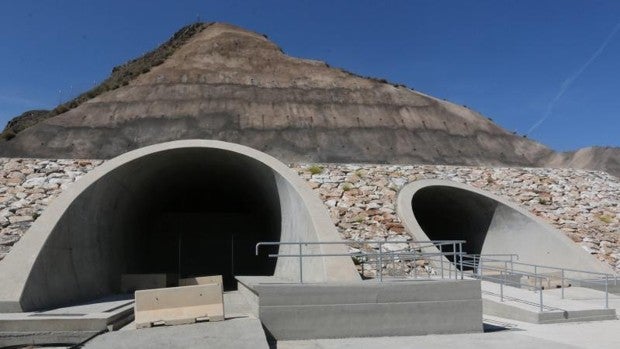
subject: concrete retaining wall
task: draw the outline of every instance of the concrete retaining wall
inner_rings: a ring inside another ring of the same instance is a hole
[[[482,304],[479,281],[470,280],[447,281],[428,281],[381,283],[367,282],[348,284],[307,284],[303,285],[265,284],[250,286],[253,291],[257,293],[259,301],[259,318],[267,330],[278,340],[360,337],[397,336],[449,333],[482,332]]]

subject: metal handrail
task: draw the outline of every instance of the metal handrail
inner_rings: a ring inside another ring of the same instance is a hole
[[[452,267],[454,266],[454,278],[459,279],[458,272],[460,268],[460,278],[464,279],[464,267],[473,267],[474,271],[473,276],[481,280],[500,280],[500,297],[503,302],[504,285],[516,285],[527,288],[539,293],[539,302],[540,312],[544,311],[543,296],[543,280],[550,282],[553,277],[541,274],[538,268],[561,271],[561,295],[563,300],[565,281],[575,281],[583,283],[597,283],[594,281],[565,277],[565,271],[604,276],[599,282],[605,282],[605,308],[609,308],[609,295],[608,291],[610,276],[615,278],[617,285],[617,276],[605,273],[539,265],[514,261],[519,259],[519,254],[471,254],[463,253],[462,245],[466,240],[393,241],[374,241],[334,241],[320,242],[314,241],[306,242],[302,241],[294,242],[260,242],[256,244],[255,252],[258,257],[260,246],[270,246],[293,245],[298,246],[298,253],[268,254],[268,258],[299,258],[299,282],[303,284],[303,258],[314,257],[356,257],[362,259],[362,276],[364,272],[364,261],[369,261],[374,258],[378,264],[376,269],[379,281],[383,283],[383,270],[384,260],[392,259],[394,263],[396,256],[401,260],[425,259],[437,267],[436,257],[439,257],[439,266],[442,280],[444,276],[444,261],[448,256],[453,257],[453,262],[448,264],[448,279],[452,278]],[[349,247],[363,245],[375,245],[379,248],[377,252],[358,251],[345,253],[304,253],[303,246],[311,245],[344,245]],[[518,273],[523,276],[534,277],[534,285],[513,281],[505,278],[509,275]],[[406,248],[390,251],[384,251],[383,246],[388,244],[408,244]],[[499,271],[501,277],[485,276],[484,270]],[[534,272],[513,269],[515,265],[533,267]],[[437,247],[440,252],[421,252],[424,247]],[[493,263],[504,263],[504,268],[489,266]],[[443,247],[452,245],[452,251],[443,252]],[[505,257],[510,259],[497,259],[488,257]],[[414,271],[417,279],[417,267],[414,267]],[[507,268],[510,262],[510,269]]]
[[[613,276],[617,278],[617,275],[612,274],[608,273],[597,272],[582,270],[567,268],[547,266],[545,265],[534,264],[521,262],[513,262],[513,264],[518,265],[528,266],[540,268],[544,269],[548,269],[560,271],[564,270],[565,271],[575,272],[579,273],[599,275],[608,276]],[[504,262],[503,260],[499,260],[487,259],[489,261]],[[465,257],[467,256],[466,254]]]
[[[378,257],[378,262],[379,266],[377,270],[379,277],[379,281],[383,282],[383,261],[384,257],[409,256],[413,258],[417,256],[421,258],[437,256],[453,256],[456,261],[456,256],[460,256],[460,264],[462,264],[462,245],[466,240],[402,241],[390,241],[383,240],[379,241],[336,241],[318,242],[314,241],[310,242],[260,242],[255,245],[255,253],[258,257],[260,246],[267,246],[296,245],[299,247],[299,252],[295,254],[268,254],[269,258],[288,257],[294,257],[299,259],[299,277],[300,283],[303,283],[303,257],[363,257],[374,256]],[[303,245],[354,245],[356,244],[372,245],[374,244],[378,245],[379,252],[373,252],[369,253],[364,251],[349,253],[328,253],[304,254]],[[384,252],[382,247],[387,244],[416,244],[415,249],[420,249],[424,247],[440,246],[452,245],[453,248],[451,252],[444,252],[434,253],[430,253],[412,250],[410,246],[406,252],[400,252],[392,251]],[[461,269],[461,279],[465,278]],[[421,244],[429,244],[429,246],[418,246]],[[459,277],[455,269],[455,278]]]
[[[554,267],[513,261],[511,256],[510,260],[503,260],[487,258],[480,258],[478,255],[478,269],[494,269],[484,265],[483,267],[483,262],[490,263],[504,263],[504,270],[508,273],[513,274],[517,273],[521,275],[532,276],[536,279],[540,279],[541,309],[542,312],[542,291],[544,288],[541,280],[546,279],[548,283],[552,278],[540,273],[539,269],[548,269],[562,272],[560,277],[561,281],[561,299],[564,299],[565,293],[565,281],[574,281],[582,284],[586,283],[597,284],[605,284],[605,308],[609,309],[609,285],[610,277],[614,277],[617,286],[617,275],[613,275],[608,273],[593,272],[568,268]],[[599,280],[581,279],[564,276],[566,271],[585,274],[600,275],[604,276]],[[513,265],[532,267],[534,268],[534,273],[527,272],[522,270],[515,270]],[[473,267],[476,271],[476,255],[465,255],[461,256],[467,260],[468,258],[473,260]],[[472,266],[471,262],[460,266]],[[500,284],[501,291],[503,291],[503,284]],[[509,270],[507,266],[508,262],[511,265]],[[500,268],[495,268],[495,270],[503,270]],[[480,272],[478,276],[482,279]]]
[[[527,272],[523,272],[519,271],[519,275],[527,276],[531,276],[540,279],[545,279],[549,281],[553,278],[551,277],[540,274],[536,274]],[[484,268],[488,270],[498,271],[502,272],[506,272],[510,271],[505,268],[495,267],[491,267],[485,266]],[[466,266],[472,266],[472,264],[467,264],[465,261],[464,264]]]

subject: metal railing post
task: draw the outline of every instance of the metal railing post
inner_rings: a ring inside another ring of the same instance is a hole
[[[396,259],[394,250],[393,252],[390,252],[391,258],[392,270],[394,273],[395,274],[391,276],[398,276],[398,273],[396,269],[396,263],[395,259]]]
[[[300,279],[300,283],[303,284],[303,271],[302,254],[302,244],[303,243],[299,242],[299,267]]]
[[[443,281],[444,277],[444,263],[443,258],[444,258],[442,249],[443,250],[442,246],[444,245],[440,244],[439,246],[440,256],[439,255],[440,259],[441,277]]]
[[[608,309],[609,307],[609,295],[608,288],[609,278],[609,274],[605,275],[605,309]]]
[[[361,271],[362,277],[363,279],[364,275],[364,266],[365,258],[363,259],[360,258]]]
[[[564,299],[564,295],[565,283],[564,279],[565,277],[564,273],[564,269],[562,269],[561,272],[561,299]]]
[[[474,254],[472,258],[473,269],[473,273],[476,274],[478,273],[476,262],[476,257]]]
[[[540,307],[540,312],[543,312],[543,300],[542,283],[542,279],[541,282],[541,286],[539,290]]]
[[[502,303],[504,300],[503,294],[504,278],[505,274],[501,271],[500,272],[500,281],[501,279],[500,286],[500,299]]]
[[[382,282],[382,275],[383,261],[383,257],[382,244],[383,243],[379,242],[379,264],[378,268],[379,276],[379,281]]]
[[[452,253],[453,259],[452,264],[454,264],[455,270],[455,279],[458,279],[457,261],[456,250],[456,243],[453,242],[452,245]]]
[[[463,263],[462,244],[463,243],[459,243],[459,256],[460,264],[461,276],[461,280],[465,279],[464,278]]]

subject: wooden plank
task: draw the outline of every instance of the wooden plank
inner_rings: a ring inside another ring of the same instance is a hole
[[[170,325],[186,323],[192,323],[203,318],[213,321],[220,321],[224,320],[224,311],[222,287],[221,284],[207,284],[203,285],[186,286],[135,291],[135,318],[136,328],[142,328],[149,327],[159,323]]]

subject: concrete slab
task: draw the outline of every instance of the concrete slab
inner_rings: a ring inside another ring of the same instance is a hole
[[[265,349],[269,348],[266,338],[259,320],[252,318],[237,318],[219,322],[210,322],[168,327],[156,327],[138,330],[109,332],[95,338],[83,347],[87,349],[107,349],[111,348],[120,349],[164,348],[171,349],[214,348]]]
[[[412,348],[421,349],[449,348],[470,349],[485,349],[508,348],[522,349],[539,348],[580,349],[616,349],[620,340],[620,321],[609,321],[562,323],[540,325],[489,316],[485,316],[485,323],[504,326],[506,330],[483,333],[454,334],[418,336],[333,339],[302,340],[294,341],[278,341],[274,348],[281,349],[354,349],[360,348],[369,349],[408,349]]]
[[[226,314],[225,315],[227,319],[241,317],[245,317],[252,316],[251,306],[246,297],[239,291],[229,291],[224,293],[224,306],[226,310]],[[252,317],[256,318],[255,316]]]
[[[15,345],[58,343],[64,343],[73,344],[78,343],[102,331],[119,328],[133,319],[133,295],[117,295],[74,306],[64,307],[45,311],[22,313],[0,313],[0,347]]]
[[[361,349],[400,349],[419,348],[424,349],[447,348],[480,349],[511,348],[521,349],[538,348],[582,349],[617,349],[620,342],[620,321],[610,321],[561,323],[540,325],[499,318],[485,315],[485,323],[503,327],[507,329],[483,333],[453,334],[441,335],[359,338],[327,339],[280,341],[272,344],[271,348],[284,349]],[[187,328],[191,326],[205,326],[209,323],[171,327],[167,329],[171,332],[150,334],[146,337],[140,338],[109,333],[101,336],[88,343],[84,348],[137,348],[141,347],[160,348],[200,348],[204,347],[229,348],[253,348],[253,338],[248,338],[248,333],[240,333],[237,338],[228,342],[220,342],[216,344],[210,339],[203,340],[198,330]],[[257,341],[256,348],[264,348],[264,342]],[[155,328],[144,331],[161,330],[166,328]],[[169,340],[165,342],[165,335],[169,335]]]
[[[562,289],[555,289],[543,290],[543,313],[539,309],[540,294],[529,290],[507,286],[503,287],[504,298],[502,302],[500,284],[484,281],[481,284],[483,303],[483,311],[485,315],[492,315],[510,319],[534,323],[547,323],[564,322],[610,320],[617,319],[616,307],[620,306],[620,296],[609,294],[610,304],[609,310],[604,308],[605,294],[600,291],[579,287],[572,287],[564,288],[565,298],[561,298]]]
[[[369,349],[409,349],[413,348],[420,349],[450,348],[469,349],[495,349],[504,347],[514,349],[550,348],[559,349],[574,349],[579,347],[568,345],[559,345],[552,341],[543,340],[513,333],[503,333],[499,332],[490,334],[437,335],[406,337],[349,338],[345,339],[331,339],[296,341],[288,341],[278,342],[276,349],[356,349],[360,348]]]

